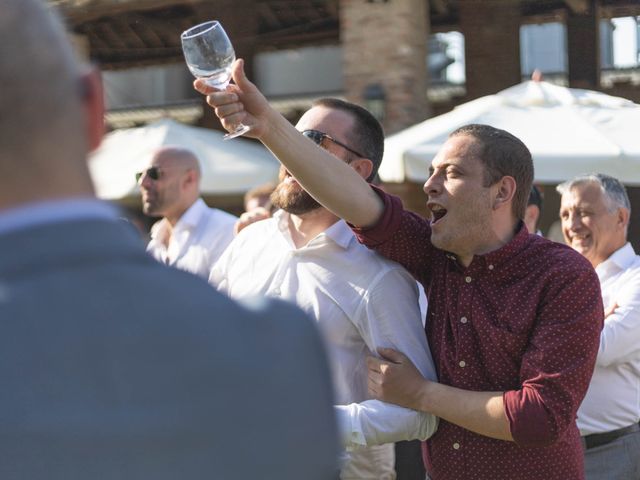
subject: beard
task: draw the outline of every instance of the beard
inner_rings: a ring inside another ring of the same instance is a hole
[[[311,197],[298,183],[287,183],[281,182],[271,194],[271,202],[273,206],[294,215],[301,215],[322,207],[313,197]]]

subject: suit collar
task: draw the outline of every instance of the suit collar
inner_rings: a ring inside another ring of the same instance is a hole
[[[77,219],[52,223],[41,224],[13,231],[0,236],[0,277],[6,278],[28,271],[42,271],[52,268],[66,268],[86,262],[107,261],[116,261],[123,258],[152,260],[144,254],[144,243],[133,227],[118,219]]]

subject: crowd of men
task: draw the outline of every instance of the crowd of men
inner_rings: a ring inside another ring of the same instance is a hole
[[[376,119],[362,107],[339,99],[319,99],[293,127],[244,75],[242,59],[234,63],[234,85],[221,92],[198,80],[194,83],[229,131],[240,122],[281,161],[279,180],[254,213],[240,219],[206,205],[199,194],[200,164],[187,145],[160,148],[138,176],[144,214],[158,218],[147,246],[118,219],[118,209],[95,199],[85,160],[102,138],[102,93],[97,71],[76,62],[60,20],[38,0],[4,0],[0,15],[0,241],[0,316],[3,326],[0,472],[5,479],[145,478],[396,479],[394,442],[420,439],[427,478],[434,480],[640,479],[640,261],[627,238],[632,206],[622,182],[603,173],[578,176],[558,186],[564,245],[544,239],[537,228],[543,197],[533,185],[533,162],[528,148],[510,133],[485,125],[466,125],[452,132],[432,163],[424,188],[430,219],[405,210],[400,200],[372,183],[382,159],[385,135]]]

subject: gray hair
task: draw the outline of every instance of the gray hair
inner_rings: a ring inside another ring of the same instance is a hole
[[[631,204],[626,190],[623,184],[617,179],[605,174],[596,173],[592,174],[581,175],[560,184],[556,187],[556,191],[561,195],[569,191],[574,187],[590,183],[594,183],[599,185],[605,198],[606,198],[609,204],[608,207],[609,211],[614,212],[619,208],[624,208],[631,212]]]

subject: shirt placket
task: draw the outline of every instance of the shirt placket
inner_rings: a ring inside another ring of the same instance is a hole
[[[283,256],[282,260],[279,262],[277,270],[267,292],[267,295],[273,297],[281,297],[286,298],[290,293],[287,288],[286,283],[288,280],[290,271],[296,268],[296,263],[297,250],[288,250]]]
[[[451,320],[456,333],[457,345],[453,367],[456,373],[456,384],[459,388],[470,389],[473,384],[472,372],[474,365],[472,334],[473,324],[473,314],[472,307],[475,284],[478,278],[475,268],[468,268],[458,272],[457,279],[458,287],[455,302],[456,308],[452,309],[454,313]],[[454,459],[465,465],[469,448],[468,442],[469,438],[466,430],[462,428],[456,428],[451,440],[451,447]]]

